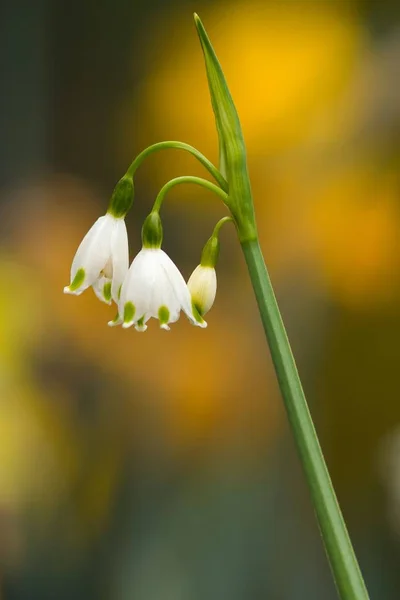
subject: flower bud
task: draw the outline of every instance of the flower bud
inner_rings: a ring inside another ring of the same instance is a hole
[[[196,267],[189,279],[188,284],[187,283],[192,299],[192,303],[200,315],[203,316],[209,311],[213,304],[216,296],[217,284],[216,272],[213,266],[204,266],[201,264]]]

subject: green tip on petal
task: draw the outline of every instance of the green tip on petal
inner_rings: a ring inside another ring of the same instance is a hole
[[[112,295],[111,294],[111,282],[108,282],[104,284],[103,291],[103,295],[106,302],[111,302]]]
[[[125,324],[127,324],[133,322],[135,313],[136,311],[135,307],[132,302],[127,302],[124,307],[124,313],[123,320]]]
[[[120,317],[119,313],[117,313],[113,320],[112,320],[108,322],[108,326],[113,327],[122,324],[123,321],[122,320]]]
[[[204,314],[204,306],[202,306],[198,300],[192,299],[192,307],[193,313],[196,319],[197,320],[198,320],[197,317],[198,315],[201,316]]]
[[[73,280],[69,286],[69,290],[72,292],[76,291],[83,284],[85,277],[85,270],[81,267],[76,273],[76,274]]]
[[[143,316],[136,322],[135,327],[136,331],[141,332],[143,332],[147,330],[147,326],[144,321],[145,320],[145,316]]]
[[[169,321],[170,316],[170,312],[168,308],[165,306],[161,306],[158,311],[158,316],[160,324],[160,326],[167,326]]]
[[[142,242],[144,248],[158,249],[161,247],[163,238],[163,231],[162,224],[160,216],[158,212],[153,210],[147,217],[144,222],[142,229]]]
[[[134,190],[133,179],[131,175],[125,174],[120,180],[115,187],[111,198],[107,212],[116,218],[123,218],[132,206],[134,195]]]
[[[204,319],[202,317],[202,309],[201,305],[192,300],[192,309],[193,315],[195,319],[198,323],[203,323],[204,321]]]

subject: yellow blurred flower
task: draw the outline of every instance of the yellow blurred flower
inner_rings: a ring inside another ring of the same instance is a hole
[[[322,277],[333,295],[342,302],[360,309],[368,308],[375,303],[394,299],[398,290],[400,279],[398,275],[400,264],[400,218],[395,177],[374,171],[373,165],[366,163],[361,166],[346,170],[326,185],[325,190],[319,190],[318,198],[309,207],[308,217],[311,237],[315,244],[315,254],[320,264]]]
[[[215,5],[203,16],[222,64],[242,122],[250,156],[264,155],[286,149],[310,137],[318,126],[323,110],[335,101],[343,90],[356,63],[362,43],[362,30],[348,9],[347,3],[311,2],[254,2],[235,2],[228,12],[224,5]],[[178,139],[192,143],[210,156],[217,156],[217,141],[201,52],[190,21],[174,14],[172,23],[167,26],[163,23],[163,31],[172,31],[174,35],[159,33],[159,52],[151,58],[155,65],[153,73],[147,76],[136,108],[132,107],[131,99],[119,116],[118,138],[139,139],[142,145],[147,145],[149,140]],[[154,162],[163,178],[168,176],[170,166],[188,165],[187,158],[181,153],[175,153],[174,157]],[[336,136],[336,130],[328,124],[326,134]],[[140,127],[137,126],[136,114],[140,114]],[[134,117],[134,125],[126,127]]]

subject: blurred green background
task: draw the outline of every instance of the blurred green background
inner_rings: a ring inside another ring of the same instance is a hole
[[[183,316],[167,335],[153,321],[145,335],[105,326],[116,310],[100,304],[90,290],[78,299],[62,295],[76,247],[95,219],[105,211],[113,187],[138,152],[153,142],[175,138],[192,144],[217,163],[217,140],[201,52],[192,19],[194,9],[200,14],[217,51],[239,111],[245,135],[261,241],[329,467],[372,598],[396,600],[400,597],[400,383],[399,379],[400,295],[400,9],[397,1],[295,0],[281,1],[97,0],[1,0],[0,123],[0,264],[2,279],[0,322],[0,594],[1,600],[222,600],[328,600],[337,598],[281,402],[245,266],[232,228],[223,231],[218,294],[205,331],[190,326]],[[187,278],[198,262],[202,246],[225,207],[203,190],[184,186],[171,194],[164,205],[165,248]],[[173,151],[153,155],[137,174],[135,205],[127,220],[132,258],[140,247],[140,226],[162,184],[176,175],[205,175],[192,157]]]

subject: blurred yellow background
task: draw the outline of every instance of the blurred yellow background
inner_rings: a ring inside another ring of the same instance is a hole
[[[113,186],[139,151],[158,140],[175,139],[193,144],[216,164],[218,147],[201,50],[192,21],[193,9],[200,13],[222,64],[243,125],[262,245],[331,473],[372,598],[398,599],[400,592],[400,385],[398,375],[400,320],[400,85],[400,11],[395,2],[328,0],[215,1],[162,0],[98,2],[5,0],[3,89],[0,182],[2,292],[0,318],[0,595],[1,599],[144,599],[318,600],[336,597],[286,420],[248,277],[233,228],[223,230],[217,296],[206,330],[191,327],[183,316],[166,334],[151,321],[145,334],[105,326],[116,310],[99,303],[90,289],[78,298],[62,295],[76,247],[95,219],[105,212]],[[163,209],[165,248],[187,278],[198,263],[203,245],[226,208],[199,187],[182,186],[167,197]],[[205,175],[200,165],[183,152],[169,151],[152,156],[138,172],[135,183],[135,204],[127,219],[132,259],[139,249],[141,224],[162,184],[177,175]]]

